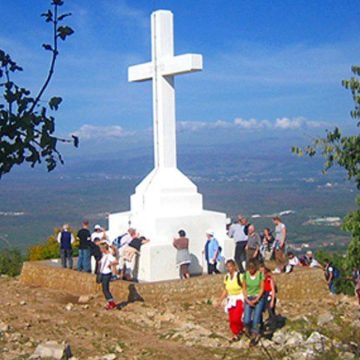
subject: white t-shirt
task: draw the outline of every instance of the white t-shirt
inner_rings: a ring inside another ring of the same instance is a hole
[[[289,265],[294,266],[299,266],[300,264],[300,262],[297,256],[293,257],[295,258],[289,259]]]
[[[96,238],[99,238],[101,241],[105,239],[107,240],[107,238],[106,233],[102,231],[103,232],[96,232],[96,231],[91,234],[91,241],[94,242]]]
[[[285,224],[281,223],[279,223],[275,228],[275,241],[279,242],[280,243],[285,242],[286,239],[283,234],[283,230],[287,228],[286,227]]]
[[[116,259],[113,255],[109,253],[110,254],[103,254],[103,255],[100,261],[100,273],[105,275],[108,274],[112,273],[111,264],[112,262],[116,261]]]
[[[321,267],[320,263],[315,259],[312,259],[309,266],[311,267],[309,268],[320,267]]]

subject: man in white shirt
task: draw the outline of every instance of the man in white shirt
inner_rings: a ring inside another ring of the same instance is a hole
[[[241,273],[245,272],[246,266],[246,248],[248,241],[248,230],[249,224],[246,218],[241,215],[238,215],[238,222],[231,225],[228,233],[229,237],[233,238],[235,242],[235,260],[239,269]]]
[[[75,238],[74,236],[69,229],[69,225],[68,224],[64,224],[61,232],[59,232],[57,237],[57,241],[60,245],[60,251],[62,267],[65,268],[69,267],[71,269],[73,268],[72,247],[73,242],[74,244]]]

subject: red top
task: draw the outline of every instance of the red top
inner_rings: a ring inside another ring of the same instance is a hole
[[[267,275],[265,276],[264,285],[264,291],[266,292],[270,292],[272,291],[272,287],[271,282],[272,284],[272,279],[271,275]]]

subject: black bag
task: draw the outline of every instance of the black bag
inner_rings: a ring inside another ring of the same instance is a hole
[[[96,283],[98,284],[102,283],[102,274],[101,273],[97,273],[96,276]]]

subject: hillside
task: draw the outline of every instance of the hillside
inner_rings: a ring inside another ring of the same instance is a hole
[[[21,279],[0,278],[0,288],[3,305],[0,309],[0,359],[28,359],[38,344],[48,340],[69,343],[76,359],[104,359],[103,355],[112,354],[108,359],[237,359],[243,356],[248,359],[352,359],[360,355],[359,343],[360,337],[360,310],[353,298],[329,295],[320,270],[303,269],[288,275],[281,275],[276,278],[279,289],[279,312],[286,320],[286,325],[275,333],[272,341],[264,339],[259,347],[250,349],[246,339],[232,345],[228,343],[229,333],[226,315],[222,310],[212,305],[222,289],[222,276],[194,278],[184,282],[175,281],[153,284],[138,284],[137,291],[144,297],[145,302],[128,303],[122,310],[107,312],[102,309],[103,299],[93,279],[90,275],[47,267],[41,264],[26,264]],[[129,283],[115,282],[113,286],[118,302],[127,301]],[[40,282],[48,288],[39,287]],[[268,350],[267,355],[262,346]]]

